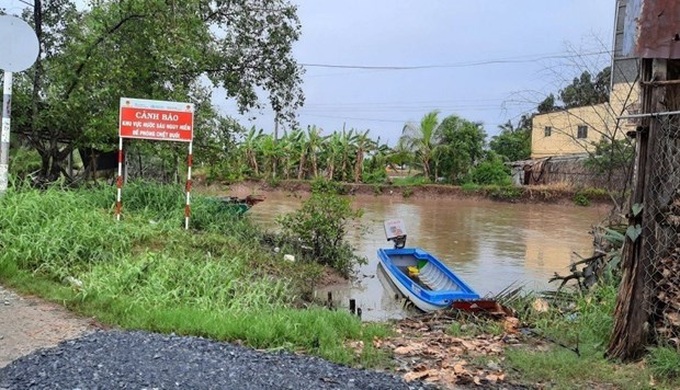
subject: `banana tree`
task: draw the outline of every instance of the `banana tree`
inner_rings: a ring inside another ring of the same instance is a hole
[[[302,148],[301,141],[305,134],[297,128],[289,133],[285,132],[283,138],[279,140],[281,152],[282,152],[283,174],[286,180],[290,179],[292,173],[296,165],[299,165],[300,151]]]
[[[341,146],[342,150],[341,161],[341,181],[347,181],[348,173],[348,169],[350,162],[350,157],[355,154],[355,146],[353,143],[354,129],[347,131],[343,129],[340,139]]]
[[[270,134],[266,134],[259,138],[258,149],[262,157],[266,171],[266,176],[273,178],[275,178],[277,172],[276,171],[277,161],[282,157],[282,151],[280,147],[280,143]]]
[[[312,174],[314,178],[318,177],[318,155],[322,145],[323,140],[320,129],[315,126],[310,126],[312,127],[308,127],[307,134],[307,141],[305,150],[308,157],[311,161],[312,167]]]
[[[354,182],[357,183],[361,182],[363,169],[364,158],[366,153],[370,153],[376,146],[375,141],[371,139],[368,135],[371,130],[367,130],[363,133],[358,133],[354,138],[354,144],[356,148],[356,158],[354,168]]]
[[[253,171],[252,172],[256,177],[260,175],[259,169],[258,158],[258,149],[261,139],[264,135],[262,129],[256,131],[255,127],[252,127],[246,136],[241,146],[244,155],[249,168]]]

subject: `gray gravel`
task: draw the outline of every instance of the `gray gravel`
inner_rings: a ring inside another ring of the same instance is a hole
[[[266,353],[235,345],[194,337],[184,337],[143,332],[111,331],[99,331],[74,340],[64,342],[53,348],[41,350],[18,359],[0,370],[0,390],[33,389],[233,389],[424,389],[421,384],[407,383],[390,374],[350,368],[331,363],[319,358],[292,354],[286,352]]]

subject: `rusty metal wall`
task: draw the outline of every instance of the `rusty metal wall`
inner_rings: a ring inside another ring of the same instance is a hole
[[[625,25],[623,33],[623,54],[643,58],[655,58],[676,59],[680,58],[680,2],[676,0],[625,0]]]

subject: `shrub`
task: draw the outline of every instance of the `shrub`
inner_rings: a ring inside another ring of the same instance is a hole
[[[574,195],[573,200],[576,205],[586,207],[590,205],[590,199],[584,194],[580,192],[578,192]]]
[[[482,162],[473,169],[469,176],[468,181],[476,184],[485,185],[495,185],[506,186],[512,184],[509,168],[505,165],[501,159],[495,156],[490,156],[488,159]]]
[[[338,194],[344,194],[345,192],[344,186],[338,182],[333,181],[322,178],[317,178],[312,181],[311,186],[311,193]]]
[[[307,249],[305,257],[320,264],[327,265],[337,270],[345,276],[349,276],[355,264],[365,262],[365,259],[356,256],[351,245],[345,241],[348,223],[361,216],[361,211],[352,209],[349,199],[343,198],[331,192],[321,192],[317,189],[310,198],[304,202],[298,211],[285,215],[278,219],[283,234],[293,239],[297,239],[303,247]]]

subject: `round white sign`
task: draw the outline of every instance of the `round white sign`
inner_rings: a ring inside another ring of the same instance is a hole
[[[6,71],[13,72],[17,72],[25,70],[31,67],[34,63],[38,55],[39,44],[38,39],[32,27],[24,21],[16,17],[7,15],[0,15],[0,69]]]

